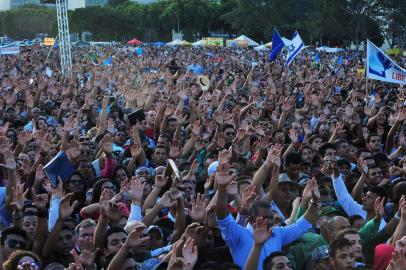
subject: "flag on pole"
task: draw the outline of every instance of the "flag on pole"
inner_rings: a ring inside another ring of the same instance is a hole
[[[287,55],[285,64],[288,65],[293,61],[293,60],[305,46],[300,36],[297,31],[296,31],[293,37],[293,38],[288,46],[288,53]]]
[[[275,60],[277,56],[283,48],[284,47],[284,43],[282,40],[282,39],[276,29],[275,29],[273,33],[272,42],[272,48],[268,58],[269,61],[273,61]]]
[[[375,45],[371,41],[367,40],[367,50],[366,73],[366,77],[372,79],[393,83],[402,84],[406,84],[406,70],[402,68]]]

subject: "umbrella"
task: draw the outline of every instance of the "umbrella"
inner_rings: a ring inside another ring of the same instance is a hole
[[[127,44],[132,45],[139,45],[143,43],[143,42],[135,38],[127,42]]]

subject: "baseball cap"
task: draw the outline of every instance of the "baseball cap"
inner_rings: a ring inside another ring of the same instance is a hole
[[[328,245],[324,245],[317,247],[312,253],[311,258],[312,262],[317,262],[321,260],[328,259],[329,257],[329,249]]]
[[[152,225],[148,227],[147,232],[148,233],[152,231],[158,231],[163,239],[164,237],[163,233],[161,229],[161,228],[155,225]]]
[[[279,175],[279,184],[284,183],[286,183],[299,187],[299,184],[296,182],[291,180],[287,174],[286,173]]]

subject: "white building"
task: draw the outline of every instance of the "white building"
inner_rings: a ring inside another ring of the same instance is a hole
[[[79,8],[84,8],[92,6],[103,6],[107,4],[108,2],[108,0],[68,0],[68,8],[69,10],[73,10]]]
[[[12,9],[11,8],[11,0],[0,0],[0,11],[4,11]]]

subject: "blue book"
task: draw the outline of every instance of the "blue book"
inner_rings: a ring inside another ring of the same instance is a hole
[[[65,152],[61,151],[50,161],[44,166],[44,172],[45,174],[48,178],[53,186],[56,187],[58,184],[58,176],[61,177],[62,181],[65,181],[76,171],[73,165],[69,160]]]

